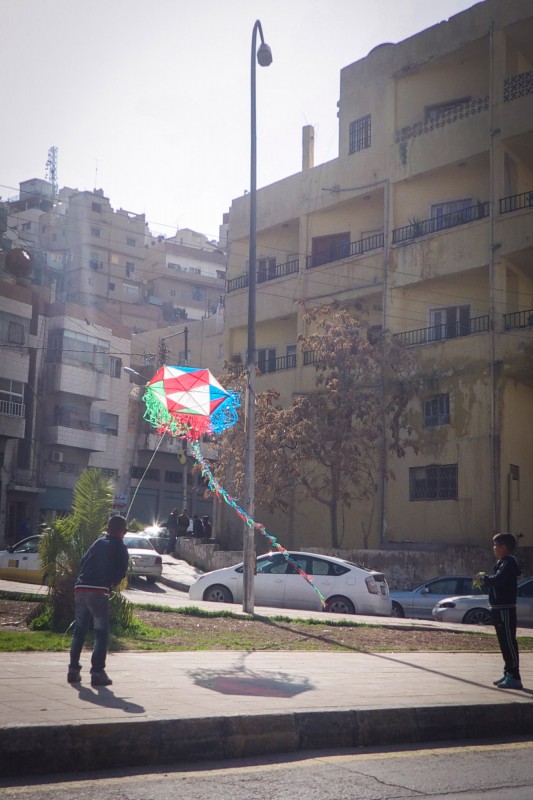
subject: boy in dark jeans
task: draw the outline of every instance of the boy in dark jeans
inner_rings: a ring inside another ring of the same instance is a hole
[[[482,586],[488,591],[490,608],[493,622],[504,661],[504,675],[493,684],[503,689],[523,689],[519,670],[519,652],[516,638],[517,618],[516,608],[517,592],[517,578],[521,573],[514,555],[516,547],[516,539],[511,533],[498,533],[493,538],[493,550],[497,561],[492,574],[478,573],[477,578]]]

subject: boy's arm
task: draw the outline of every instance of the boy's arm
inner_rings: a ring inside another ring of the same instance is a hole
[[[493,574],[483,576],[483,582],[485,586],[493,586],[498,587],[503,585],[516,579],[516,572],[512,568],[511,563],[508,559],[504,559],[501,563],[498,564]]]

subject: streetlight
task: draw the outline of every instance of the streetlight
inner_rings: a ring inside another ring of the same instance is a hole
[[[166,363],[166,359],[167,355],[166,346],[164,343],[166,340],[180,335],[184,335],[184,358],[185,364],[187,364],[189,355],[188,336],[189,331],[187,325],[182,330],[164,337],[160,337],[159,352],[159,367]]]
[[[255,390],[256,352],[256,219],[257,215],[256,200],[257,187],[256,180],[257,153],[256,148],[256,58],[260,66],[267,67],[272,63],[272,55],[270,47],[265,43],[261,24],[258,19],[254,25],[252,36],[251,59],[251,123],[250,218],[248,283],[247,371],[246,416],[245,485],[245,505],[248,515],[253,519],[254,509],[255,457]],[[245,523],[243,535],[243,612],[253,613],[254,609],[253,580],[255,567],[254,529]],[[261,43],[257,51],[257,35],[258,31],[261,39]]]

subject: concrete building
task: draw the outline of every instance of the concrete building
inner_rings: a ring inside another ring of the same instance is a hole
[[[383,44],[341,71],[339,110],[339,156],[331,161],[313,166],[313,129],[304,128],[302,171],[258,191],[257,250],[257,360],[262,373],[256,388],[275,387],[286,404],[295,393],[313,390],[315,372],[296,343],[305,329],[303,299],[309,307],[339,300],[366,314],[370,325],[391,332],[416,354],[422,388],[409,416],[418,441],[418,451],[399,461],[389,458],[390,479],[378,481],[381,488],[371,502],[344,510],[343,548],[359,547],[366,527],[369,548],[411,543],[483,544],[493,529],[507,529],[533,539],[533,500],[528,489],[533,477],[533,434],[529,418],[533,410],[533,64],[533,10],[529,0],[487,0],[398,44]],[[247,336],[247,268],[249,224],[249,196],[234,199],[229,215],[226,344],[227,355],[244,362]],[[309,502],[296,508],[294,542],[298,546],[328,546],[327,521],[321,508]],[[284,518],[273,520],[286,529]]]

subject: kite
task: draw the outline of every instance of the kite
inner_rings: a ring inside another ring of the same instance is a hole
[[[325,598],[309,576],[272,534],[268,533],[263,525],[254,521],[232,496],[227,493],[214,476],[208,462],[202,454],[199,441],[205,434],[218,434],[237,422],[237,409],[240,405],[240,393],[224,389],[208,369],[163,365],[146,385],[143,398],[145,405],[144,419],[161,433],[188,439],[190,443],[190,450],[211,490],[219,500],[223,499],[249,527],[266,537],[272,546],[281,553],[284,557],[311,586],[319,596],[322,606],[326,607]]]

